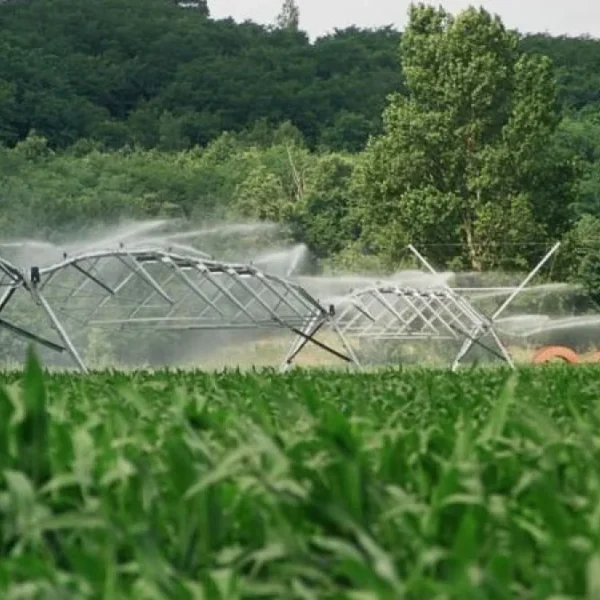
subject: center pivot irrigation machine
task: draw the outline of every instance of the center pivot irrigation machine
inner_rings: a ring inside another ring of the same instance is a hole
[[[310,342],[360,369],[361,364],[350,340],[456,340],[463,342],[453,364],[454,370],[474,345],[483,346],[487,351],[514,366],[511,356],[496,331],[496,321],[557,250],[557,243],[517,287],[504,289],[509,297],[489,318],[478,310],[469,299],[470,292],[482,292],[486,289],[451,288],[447,285],[408,289],[389,282],[371,286],[349,294],[337,304],[325,307],[300,284],[265,272],[252,265],[221,262],[189,246],[149,247],[131,247],[63,255],[62,260],[47,266],[18,267],[0,258],[0,328],[56,351],[67,353],[81,370],[87,371],[79,349],[89,328],[128,331],[164,332],[222,330],[280,330],[296,335],[281,367],[286,370]],[[320,330],[330,330],[342,345],[342,352],[315,337]],[[410,250],[430,273],[436,273],[427,260],[411,245]],[[484,345],[481,340],[490,334],[496,348]],[[41,332],[49,325],[52,332],[45,336]]]
[[[321,327],[327,321],[336,330],[336,324],[332,322],[333,308],[326,309],[300,286],[283,278],[265,273],[252,265],[219,262],[193,249],[131,248],[121,247],[117,250],[104,250],[63,257],[61,262],[45,267],[18,268],[3,259],[0,263],[0,328],[56,351],[69,353],[74,362],[85,372],[86,366],[77,347],[76,340],[87,327],[167,332],[193,330],[281,329],[289,331],[346,361],[351,361],[349,357],[306,333],[308,323]],[[50,323],[58,339],[54,341],[31,331],[31,323]],[[5,316],[11,304],[18,302],[17,316],[29,315],[18,322]]]
[[[463,341],[451,367],[456,370],[471,348],[476,345],[504,361],[514,368],[514,363],[508,350],[498,334],[496,326],[498,319],[558,250],[560,243],[556,243],[528,275],[519,286],[508,288],[452,288],[446,285],[437,285],[427,288],[405,288],[389,282],[370,286],[351,293],[340,304],[338,313],[331,323],[347,348],[351,348],[350,339],[363,340],[431,341],[436,340],[448,340]],[[484,292],[505,293],[507,297],[498,309],[490,316],[485,315],[474,306],[468,297]],[[293,343],[281,368],[287,368],[306,345],[307,340],[299,336]],[[433,275],[438,274],[414,246],[410,245],[409,249],[425,268]],[[311,324],[304,332],[305,337],[313,336],[321,325]],[[485,336],[491,336],[495,347],[488,346],[482,341]],[[351,358],[356,366],[361,367],[356,354],[352,351]]]

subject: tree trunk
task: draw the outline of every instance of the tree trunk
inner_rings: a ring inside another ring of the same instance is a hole
[[[473,230],[472,221],[470,218],[466,218],[464,224],[464,228],[465,232],[467,249],[471,268],[475,271],[481,272],[482,268],[482,265],[476,248],[474,243],[473,236]]]
[[[468,254],[471,268],[475,271],[479,272],[482,271],[482,265],[480,256],[475,245],[473,231],[473,216],[470,205],[470,201],[468,201],[467,208],[467,214],[465,217],[464,225]],[[476,196],[476,202],[475,206],[480,206],[481,198],[481,190],[477,189]]]

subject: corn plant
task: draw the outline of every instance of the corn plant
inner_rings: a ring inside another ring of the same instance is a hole
[[[598,366],[525,368],[514,373],[500,369],[469,371],[459,374],[430,370],[388,370],[362,374],[301,370],[282,375],[272,371],[208,373],[172,370],[125,373],[106,371],[89,375],[48,373],[31,353],[24,371],[3,374],[0,399],[0,597],[8,599],[293,599],[405,600],[438,599],[591,599],[600,597],[600,435],[599,370]]]

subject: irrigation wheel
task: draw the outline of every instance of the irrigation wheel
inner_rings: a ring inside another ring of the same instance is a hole
[[[579,360],[579,355],[573,350],[565,346],[546,346],[536,352],[532,360],[533,364],[541,364],[553,361],[561,361],[570,364],[576,364]]]

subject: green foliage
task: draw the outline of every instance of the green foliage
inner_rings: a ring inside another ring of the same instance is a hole
[[[591,115],[586,117],[565,116],[558,129],[556,144],[556,152],[561,154],[566,158],[576,161],[579,174],[577,185],[576,201],[572,205],[572,217],[576,219],[584,215],[591,215],[600,217],[600,118]]]
[[[525,51],[550,56],[553,62],[556,76],[559,86],[559,100],[566,111],[587,111],[591,109],[597,111],[600,107],[600,74],[598,70],[600,63],[600,41],[589,37],[552,37],[548,35],[537,34],[522,37],[521,46]]]
[[[600,304],[600,218],[586,214],[575,225],[565,237],[560,262],[557,266],[557,275],[567,281],[581,284],[595,302]]]
[[[378,126],[386,94],[402,88],[395,57],[399,34],[386,29],[373,31],[353,29],[324,37],[312,45],[306,34],[298,30],[298,11],[294,2],[286,1],[279,28],[265,27],[252,23],[235,24],[232,20],[210,20],[204,1],[195,9],[183,9],[173,0],[89,0],[75,5],[67,0],[31,0],[24,2],[0,3],[0,143],[12,145],[34,129],[49,140],[51,147],[68,147],[81,138],[93,139],[109,150],[135,144],[148,148],[177,149],[206,144],[226,131],[243,131],[261,119],[295,122],[312,147],[331,139],[331,129],[348,132],[348,142],[333,133],[336,149],[357,149]],[[359,120],[360,129],[349,131],[349,126]]]
[[[5,236],[51,237],[63,230],[72,231],[79,227],[116,221],[120,218],[130,217],[179,215],[197,210],[215,210],[210,197],[202,197],[199,183],[202,173],[193,171],[194,153],[177,155],[171,154],[131,152],[103,153],[93,150],[80,155],[81,146],[70,153],[52,154],[38,139],[29,137],[12,151],[0,149],[0,174],[3,184],[0,188],[0,202],[3,218],[1,233]],[[206,192],[210,190],[211,180],[202,184]]]
[[[353,237],[353,233],[349,214],[352,198],[351,180],[355,163],[354,157],[338,154],[323,154],[314,164],[309,176],[309,182],[301,200],[301,209],[296,222],[302,239],[318,258],[324,258],[337,254],[342,251]]]
[[[299,29],[299,19],[300,15],[298,7],[294,0],[284,0],[281,11],[278,15],[276,20],[276,24],[278,28],[296,31]]]
[[[505,30],[501,22],[483,10],[469,9],[454,17],[443,10],[418,5],[411,8],[410,21],[402,39],[403,69],[410,95],[395,95],[384,113],[384,133],[370,142],[361,168],[357,170],[362,201],[357,208],[365,242],[394,263],[408,241],[427,247],[442,240],[461,249],[461,256],[448,256],[444,249],[431,256],[443,265],[451,259],[461,258],[465,267],[476,269],[522,266],[532,260],[525,251],[515,252],[511,245],[541,241],[562,234],[568,227],[565,216],[569,200],[563,196],[548,203],[549,190],[543,182],[549,171],[562,175],[563,182],[550,177],[553,193],[558,183],[562,192],[569,189],[572,178],[568,168],[552,160],[547,150],[559,119],[551,64],[546,58],[519,54],[517,36]]]
[[[228,218],[274,219],[283,223],[329,268],[390,270],[403,264],[406,242],[417,243],[436,265],[454,268],[522,268],[540,255],[538,249],[560,238],[584,216],[600,218],[600,146],[597,71],[600,41],[515,35],[485,11],[470,9],[455,16],[423,5],[411,8],[411,23],[403,36],[391,27],[371,30],[349,27],[311,42],[298,26],[297,4],[285,1],[279,27],[211,20],[206,2],[185,10],[172,0],[90,0],[76,4],[62,0],[33,0],[0,4],[0,236],[42,237],[127,217],[182,216],[198,221]]]
[[[89,225],[109,224],[124,218],[183,217],[199,222],[225,218],[275,221],[291,227],[297,241],[306,242],[317,257],[322,258],[342,250],[351,234],[346,222],[350,200],[350,184],[355,159],[349,155],[324,152],[312,153],[307,150],[297,129],[288,124],[274,128],[259,125],[243,135],[223,134],[203,150],[173,152],[132,150],[109,153],[97,151],[92,144],[79,143],[68,152],[55,153],[48,148],[45,138],[33,134],[10,150],[0,148],[0,237],[30,236],[53,238]]]
[[[2,597],[61,598],[332,598],[504,598],[595,597],[600,552],[597,517],[600,485],[596,367],[525,369],[514,374],[497,369],[459,374],[421,370],[355,375],[321,372],[208,374],[179,371],[127,375],[117,372],[90,375],[44,374],[31,356],[24,374],[5,374],[0,397],[0,589]]]
[[[109,150],[136,143],[146,147],[179,148],[205,144],[227,130],[243,131],[262,118],[280,123],[288,119],[299,127],[311,147],[322,144],[333,150],[359,151],[370,135],[379,132],[387,95],[405,88],[397,66],[400,32],[390,28],[371,30],[349,27],[311,42],[298,27],[298,12],[294,2],[285,2],[281,28],[210,19],[205,0],[194,9],[183,9],[173,0],[91,0],[75,5],[67,0],[30,0],[0,4],[0,141],[11,146],[34,129],[49,140],[51,147],[66,147],[83,138],[91,138]],[[537,35],[521,37],[519,47],[525,51],[549,56],[554,63],[561,106],[572,112],[598,107],[598,69],[600,42],[592,39],[560,38]]]

